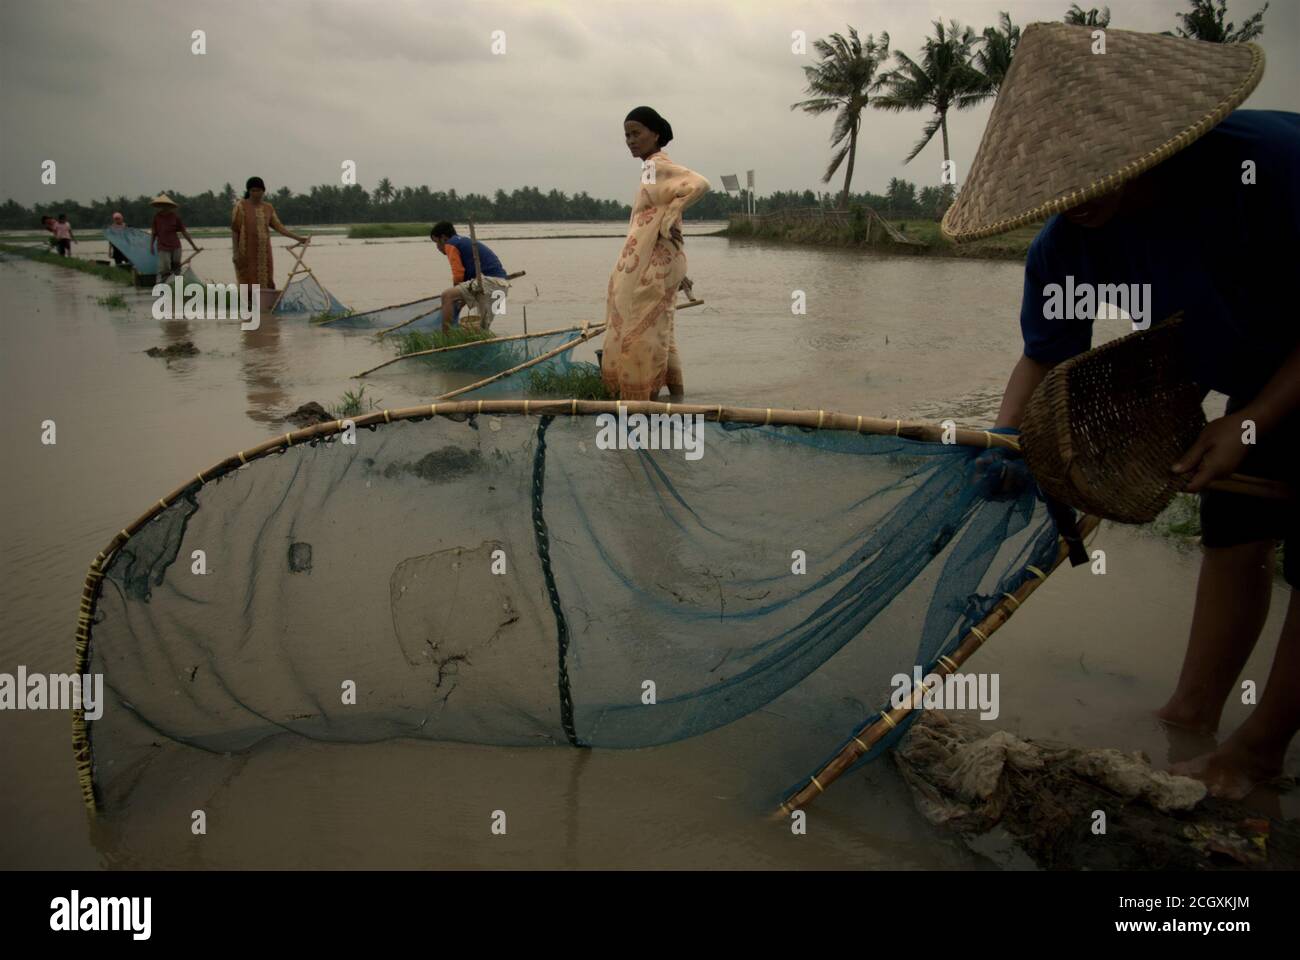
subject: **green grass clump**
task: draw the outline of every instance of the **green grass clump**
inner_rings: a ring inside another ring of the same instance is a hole
[[[548,397],[585,400],[609,400],[614,398],[607,390],[601,377],[600,370],[595,364],[579,362],[562,371],[548,370],[533,370],[529,372],[527,393],[531,397]]]
[[[24,257],[28,259],[93,275],[112,282],[128,286],[132,285],[131,271],[116,267],[100,265],[74,257],[66,257],[25,246],[10,244],[0,244],[0,251]]]
[[[398,354],[402,355],[493,339],[495,334],[479,329],[471,329],[457,326],[444,333],[440,330],[432,331],[422,331],[418,330],[394,335]]]
[[[411,237],[428,237],[431,224],[425,223],[397,222],[399,223],[381,223],[355,224],[349,227],[347,235],[349,239],[377,239]]]
[[[1201,537],[1199,509],[1199,499],[1195,494],[1177,493],[1169,505],[1151,525],[1153,531],[1162,536],[1179,539],[1192,539]]]
[[[1188,549],[1199,544],[1202,531],[1200,520],[1200,502],[1198,494],[1177,493],[1169,505],[1149,526],[1151,532],[1168,539],[1181,549]],[[1285,556],[1284,545],[1279,544],[1275,554],[1275,575],[1281,578]]]
[[[331,413],[338,419],[357,416],[367,411],[375,409],[381,401],[371,398],[365,397],[365,386],[363,385],[356,391],[346,391],[341,399],[341,403],[331,407]]]
[[[723,234],[730,237],[747,238],[821,246],[856,247],[903,253],[914,256],[1023,260],[1030,244],[1040,228],[1039,224],[1019,228],[994,238],[957,245],[943,237],[938,222],[918,219],[898,220],[890,218],[888,222],[908,239],[924,243],[924,247],[898,244],[881,237],[877,229],[868,230],[865,216],[844,221],[814,219],[764,222],[757,224],[739,219],[732,221]]]
[[[356,311],[351,308],[347,308],[343,313],[335,314],[327,310],[313,315],[310,319],[312,323],[324,323],[330,321],[352,316]]]
[[[98,304],[109,309],[127,309],[129,305],[123,295],[119,293],[97,299]]]

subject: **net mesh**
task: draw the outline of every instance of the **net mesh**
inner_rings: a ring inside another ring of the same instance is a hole
[[[542,333],[513,339],[493,338],[420,356],[407,356],[392,367],[403,367],[408,370],[424,368],[442,371],[481,374],[485,376],[504,371],[536,359],[566,344],[577,345],[582,330],[575,328],[571,330]],[[523,380],[516,373],[491,385],[525,382],[529,371],[540,368],[566,369],[571,366],[570,351],[565,351],[522,372]],[[515,393],[505,392],[500,396],[523,396],[522,392]],[[476,399],[488,396],[475,392]]]
[[[291,281],[285,288],[274,308],[275,314],[308,314],[314,316],[340,316],[348,313],[349,309],[336,298],[317,281],[313,274],[308,273]]]
[[[151,250],[152,242],[150,233],[139,228],[125,227],[119,230],[110,227],[104,229],[104,235],[108,242],[131,262],[133,268],[140,274],[156,274],[158,270],[157,254]]]
[[[406,303],[373,309],[368,311],[337,316],[322,321],[322,325],[334,329],[353,329],[388,330],[401,324],[401,332],[427,331],[441,328],[442,315],[439,297],[431,297]],[[453,325],[458,324],[460,309],[457,303]]]
[[[237,754],[281,733],[349,743],[408,738],[518,745],[563,744],[624,748],[670,743],[727,724],[779,699],[781,717],[831,754],[844,734],[888,698],[891,678],[954,648],[966,630],[1055,551],[1056,530],[1033,494],[992,500],[976,481],[973,448],[840,431],[712,422],[701,424],[699,456],[686,449],[609,449],[615,425],[593,416],[484,415],[399,421],[357,431],[355,444],[320,438],[195,481],[122,544],[105,567],[92,613],[87,670],[104,674],[108,697],[102,718],[88,723],[90,771],[102,806],[124,803],[160,749]],[[787,757],[761,773],[771,797],[814,759],[805,755],[792,766]],[[195,550],[204,551],[207,572],[196,572]]]

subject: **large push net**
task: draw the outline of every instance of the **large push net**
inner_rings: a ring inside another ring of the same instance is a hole
[[[695,434],[693,419],[639,420],[628,409],[666,411],[657,404],[468,402],[376,414],[358,419],[354,440],[325,424],[238,454],[199,474],[118,536],[92,566],[78,643],[80,672],[103,672],[108,693],[102,718],[74,722],[80,770],[88,804],[109,807],[125,802],[162,744],[190,752],[240,753],[277,734],[356,743],[407,737],[491,744],[643,747],[700,735],[770,703],[814,675],[820,678],[815,706],[786,714],[831,751],[873,705],[887,701],[891,676],[934,661],[1056,549],[1055,526],[1031,493],[999,500],[980,483],[974,445],[930,442],[938,433],[876,423],[814,412],[801,420],[822,428],[773,424],[774,412],[710,410]]]

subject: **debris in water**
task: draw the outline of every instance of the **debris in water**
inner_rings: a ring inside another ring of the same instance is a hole
[[[321,405],[314,401],[309,401],[287,415],[284,420],[303,427],[315,425],[321,423],[332,422],[336,419]]]
[[[977,720],[923,712],[893,756],[922,815],[973,842],[999,825],[1041,867],[1051,869],[1294,869],[1300,862],[1300,825],[1265,818],[1238,803],[1208,797],[1203,783],[1153,768],[1145,755],[1110,749],[1085,749],[1057,743],[1023,740],[1005,731],[990,731]],[[1105,834],[1095,832],[1097,810],[1105,814]]]
[[[309,543],[301,542],[295,542],[290,545],[288,557],[290,571],[294,573],[303,572],[310,572],[312,568],[312,548]]]
[[[153,347],[145,351],[148,356],[170,359],[197,355],[200,351],[191,341],[188,340],[169,345],[165,348]]]

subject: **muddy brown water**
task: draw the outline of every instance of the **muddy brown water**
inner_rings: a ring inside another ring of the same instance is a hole
[[[0,867],[701,867],[954,868],[1023,864],[996,845],[977,857],[921,821],[887,758],[842,781],[813,807],[806,837],[763,822],[766,805],[785,784],[759,783],[754,774],[776,749],[817,762],[821,754],[790,734],[777,710],[766,709],[707,735],[675,745],[634,751],[583,751],[397,742],[360,746],[282,738],[260,747],[202,790],[209,835],[190,836],[188,809],[91,823],[84,812],[71,758],[69,717],[58,712],[0,712]],[[0,262],[0,380],[4,573],[0,580],[0,671],[63,672],[71,669],[76,606],[87,564],[114,533],[196,470],[287,429],[279,418],[308,399],[332,405],[357,384],[349,376],[392,355],[365,335],[312,330],[304,321],[267,321],[254,333],[228,323],[153,320],[147,291],[125,290],[128,310],[109,310],[95,301],[120,289],[96,278],[29,262]],[[1019,345],[1017,315],[1023,274],[1016,263],[895,257],[692,236],[710,227],[688,230],[689,271],[706,306],[682,313],[677,321],[689,400],[776,407],[812,407],[876,416],[989,423]],[[1108,551],[1107,575],[1065,569],[1051,579],[979,655],[972,668],[1001,673],[1002,712],[995,725],[1026,735],[1147,752],[1161,764],[1203,744],[1176,742],[1148,716],[1173,687],[1190,619],[1198,556],[1144,532],[1106,525],[1093,543]],[[497,332],[520,332],[524,305],[531,331],[602,318],[605,282],[621,241],[617,224],[529,225],[487,227],[482,233],[510,269],[526,269]],[[315,274],[345,303],[363,309],[425,296],[444,285],[448,268],[426,240],[363,242],[323,236],[310,251]],[[427,379],[375,375],[365,393],[391,408],[429,399]],[[1263,686],[1288,592],[1279,581],[1266,632],[1245,673]],[[228,280],[229,262],[216,240],[194,265],[206,277]],[[145,356],[146,348],[193,340],[200,355],[170,362]],[[1259,802],[1271,813],[1296,816],[1295,800],[1266,794]],[[489,817],[500,808],[508,814],[509,834],[492,836]],[[57,445],[39,442],[44,420],[57,422]],[[796,290],[807,294],[807,315],[790,312]],[[1225,731],[1249,709],[1235,703],[1227,709]]]

